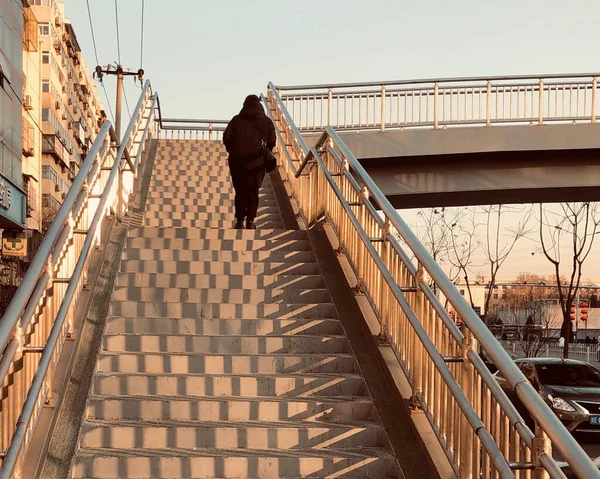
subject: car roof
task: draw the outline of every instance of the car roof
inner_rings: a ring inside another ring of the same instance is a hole
[[[588,365],[588,363],[584,361],[573,359],[551,358],[543,358],[538,357],[534,358],[520,358],[514,362],[529,362],[535,365],[543,365],[560,364],[583,365]]]

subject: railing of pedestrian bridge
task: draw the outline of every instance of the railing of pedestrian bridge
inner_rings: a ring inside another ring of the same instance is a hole
[[[0,430],[0,479],[22,478],[23,460],[43,405],[52,403],[52,385],[57,363],[65,342],[73,338],[76,323],[74,315],[76,305],[83,289],[89,284],[88,269],[92,251],[102,243],[101,232],[108,216],[123,220],[139,167],[146,140],[157,135],[154,119],[158,95],[152,92],[150,83],[146,82],[122,140],[120,143],[110,122],[105,122],[84,161],[67,195],[29,267],[20,286],[0,321]]]
[[[358,281],[359,290],[368,298],[381,324],[382,334],[388,341],[411,383],[414,403],[424,411],[457,476],[461,478],[561,478],[566,476],[552,457],[552,448],[557,449],[580,478],[599,478],[600,472],[517,367],[506,352],[430,255],[333,129],[326,126],[314,147],[309,149],[277,88],[270,83],[265,101],[268,112],[276,125],[280,171],[309,226],[326,219],[336,233],[340,249],[346,256]],[[485,365],[478,353],[478,344],[485,350],[536,422],[535,431],[531,430]],[[466,326],[463,333],[454,323],[431,286],[430,280],[461,316]],[[398,237],[409,247],[410,255],[401,247]],[[416,257],[416,265],[409,258]]]
[[[493,126],[499,124],[517,124],[540,125],[548,123],[596,123],[599,103],[598,82],[599,73],[586,74],[458,78],[452,79],[432,79],[323,85],[289,86],[275,87],[300,132],[320,131],[326,126],[333,126],[337,131],[350,130],[384,130],[421,127],[438,129],[452,126],[469,125]]]

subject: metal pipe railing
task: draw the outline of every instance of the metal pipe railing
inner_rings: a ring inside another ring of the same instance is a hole
[[[327,126],[314,148],[308,149],[275,86],[269,84],[266,102],[269,115],[276,124],[280,165],[288,180],[301,212],[309,224],[324,216],[332,225],[362,289],[375,309],[381,325],[413,387],[414,401],[421,405],[456,471],[462,477],[527,477],[532,470],[535,478],[547,477],[560,478],[564,475],[550,454],[550,445],[557,448],[580,477],[600,477],[599,473],[589,458],[519,370],[498,342],[428,253],[333,129]],[[477,354],[478,343],[484,348],[538,424],[534,435]],[[464,320],[468,330],[464,334],[458,329],[424,277],[425,272]],[[393,235],[395,229],[416,258],[417,268],[408,258]],[[371,197],[381,210],[382,217],[372,208]]]
[[[283,93],[281,97],[300,131],[307,132],[317,132],[329,125],[340,131],[401,129],[406,128],[445,128],[451,126],[490,126],[494,124],[532,124],[583,122],[596,123],[598,107],[598,73],[585,74],[448,78],[331,84],[278,86],[273,88]]]
[[[15,356],[22,352],[24,366],[14,368],[15,384],[5,386],[7,391],[0,417],[3,430],[0,440],[6,449],[0,453],[2,460],[0,479],[9,478],[19,470],[41,407],[48,392],[57,356],[66,338],[65,324],[71,325],[75,306],[86,278],[90,251],[100,240],[101,227],[109,208],[119,217],[125,213],[140,159],[158,95],[151,98],[150,82],[146,82],[117,153],[108,144],[108,139],[115,136],[108,120],[102,127],[50,228],[23,281],[0,322],[0,385],[4,385],[11,365],[15,364]],[[31,363],[25,355],[29,349],[41,352],[39,361]],[[25,336],[35,315],[37,325],[35,333]],[[131,149],[135,150],[135,165],[132,161]],[[11,417],[18,418],[15,425],[11,423]],[[33,374],[30,383],[26,372]],[[48,294],[50,287],[55,290],[53,295]],[[144,119],[144,112],[148,110],[148,116]],[[110,169],[104,166],[110,162]]]

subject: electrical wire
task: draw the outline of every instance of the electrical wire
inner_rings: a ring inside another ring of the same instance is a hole
[[[89,20],[92,37],[93,45],[95,54],[96,64],[99,65],[99,59],[97,49],[97,47],[93,25],[92,17],[89,0],[86,0]],[[108,95],[106,88],[103,82],[100,82],[104,91],[105,96],[107,103],[108,109],[114,124],[114,116]]]
[[[121,60],[120,39],[119,25],[118,8],[118,0],[115,0],[115,9],[116,29],[117,42],[118,62],[120,66],[121,64]]]
[[[127,110],[130,118],[131,118],[131,113],[130,109],[126,92],[124,88],[123,89],[124,97]]]
[[[141,30],[140,51],[140,68],[143,68],[143,57],[144,37],[144,20],[145,4],[145,0],[141,0]]]

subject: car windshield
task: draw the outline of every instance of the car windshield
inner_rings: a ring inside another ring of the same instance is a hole
[[[600,373],[597,369],[585,364],[541,364],[535,365],[540,383],[550,385],[572,387],[600,387]]]

